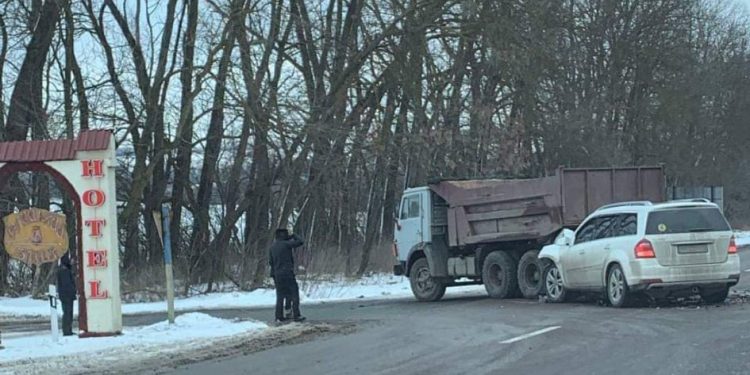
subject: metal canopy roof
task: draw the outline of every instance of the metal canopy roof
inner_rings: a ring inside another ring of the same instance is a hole
[[[76,139],[47,140],[41,141],[26,141],[0,142],[0,162],[32,162],[47,161],[72,160],[76,158],[76,152],[81,151],[94,151],[105,150],[109,146],[110,138],[113,133],[109,130],[89,130],[82,131]]]

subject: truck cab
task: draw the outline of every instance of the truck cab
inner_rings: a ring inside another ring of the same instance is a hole
[[[398,211],[394,234],[394,254],[398,261],[394,271],[398,275],[408,275],[408,261],[410,256],[414,256],[416,252],[423,251],[425,242],[430,242],[431,236],[431,216],[432,212],[431,191],[428,187],[420,187],[405,190]]]

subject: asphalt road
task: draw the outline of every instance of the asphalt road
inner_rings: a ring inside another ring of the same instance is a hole
[[[279,347],[249,355],[226,358],[176,368],[174,374],[438,374],[495,374],[499,373],[520,374],[733,374],[750,374],[750,362],[747,358],[750,347],[750,304],[624,309],[601,307],[592,302],[557,305],[518,300],[500,301],[474,297],[449,299],[429,304],[407,301],[306,307],[304,312],[313,319],[357,321],[359,329],[352,334],[323,337],[309,342]],[[271,311],[254,311],[248,315],[262,317]],[[524,338],[533,332],[539,335]]]
[[[359,328],[351,334],[328,336],[304,343],[278,347],[253,354],[218,359],[176,368],[172,374],[400,374],[660,374],[750,374],[750,304],[737,299],[721,306],[679,305],[625,309],[602,307],[593,302],[557,305],[523,300],[493,300],[482,297],[450,297],[438,303],[418,303],[411,300],[353,303],[303,307],[303,313],[314,320],[356,322]],[[245,311],[247,318],[268,319],[273,313],[269,310]],[[750,290],[750,272],[745,272],[739,289]],[[750,258],[750,250],[740,252],[743,259]]]

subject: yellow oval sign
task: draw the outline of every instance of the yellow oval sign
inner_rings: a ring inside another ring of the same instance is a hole
[[[46,210],[35,208],[31,208],[6,216],[3,220],[5,225],[4,240],[5,249],[10,256],[30,265],[36,265],[55,261],[62,257],[68,249],[68,238],[65,215],[50,212]]]

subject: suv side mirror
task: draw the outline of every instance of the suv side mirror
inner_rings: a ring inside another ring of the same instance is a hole
[[[563,229],[563,230],[558,236],[555,241],[556,246],[557,245],[564,246],[572,246],[574,242],[574,238],[575,234],[574,232],[568,229]]]

